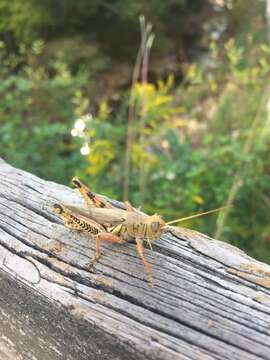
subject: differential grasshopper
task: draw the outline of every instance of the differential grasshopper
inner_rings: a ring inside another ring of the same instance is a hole
[[[96,254],[88,266],[92,266],[101,256],[101,242],[105,241],[119,244],[123,244],[131,241],[136,243],[137,252],[144,264],[150,286],[153,286],[153,282],[152,269],[145,256],[144,251],[144,241],[147,241],[151,249],[152,247],[151,243],[160,238],[163,233],[169,229],[169,224],[200,216],[223,209],[221,208],[179,219],[167,223],[157,214],[150,216],[144,214],[132,206],[129,202],[125,202],[125,209],[119,209],[93,192],[77,178],[73,178],[72,182],[76,186],[89,207],[89,213],[86,214],[75,208],[61,204],[53,204],[53,211],[60,216],[66,226],[72,229],[82,231],[94,236],[96,243]]]

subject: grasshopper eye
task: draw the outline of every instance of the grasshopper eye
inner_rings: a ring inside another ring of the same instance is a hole
[[[152,222],[151,225],[151,229],[155,232],[157,232],[160,228],[160,223],[155,221],[156,222]]]
[[[60,214],[64,211],[63,207],[59,204],[54,204],[53,207],[53,211],[58,214]]]

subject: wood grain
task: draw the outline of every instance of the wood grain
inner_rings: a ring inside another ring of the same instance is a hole
[[[154,244],[154,251],[146,250],[147,257],[153,267],[155,288],[150,289],[144,269],[133,244],[117,245],[106,244],[103,248],[103,256],[91,271],[86,269],[89,258],[94,255],[95,243],[90,237],[67,229],[52,211],[51,207],[56,201],[75,205],[84,203],[77,191],[55,183],[43,180],[31,174],[14,168],[0,159],[0,359],[28,360],[81,359],[231,359],[270,359],[270,267],[249,257],[242,251],[232,246],[191,230],[172,227],[170,232]]]

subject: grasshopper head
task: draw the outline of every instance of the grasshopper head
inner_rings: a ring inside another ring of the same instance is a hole
[[[166,226],[166,224],[162,218],[159,215],[155,214],[156,215],[149,216],[147,219],[147,237],[151,242],[156,240],[159,239],[163,232]]]
[[[54,204],[53,207],[53,211],[57,214],[62,214],[64,210],[62,206],[63,205],[58,204]]]

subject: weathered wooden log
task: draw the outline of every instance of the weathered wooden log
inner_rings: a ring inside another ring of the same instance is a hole
[[[164,236],[154,244],[154,251],[147,250],[146,254],[153,267],[155,287],[149,288],[143,266],[133,244],[117,245],[105,244],[102,259],[90,271],[86,267],[90,256],[94,256],[95,242],[87,236],[68,229],[51,210],[51,205],[56,202],[83,204],[77,191],[52,182],[45,181],[31,174],[14,168],[0,160],[0,359],[7,360],[102,359],[248,359],[270,359],[270,267],[251,258],[240,250],[228,244],[212,239],[205,235],[185,229],[180,229]]]

